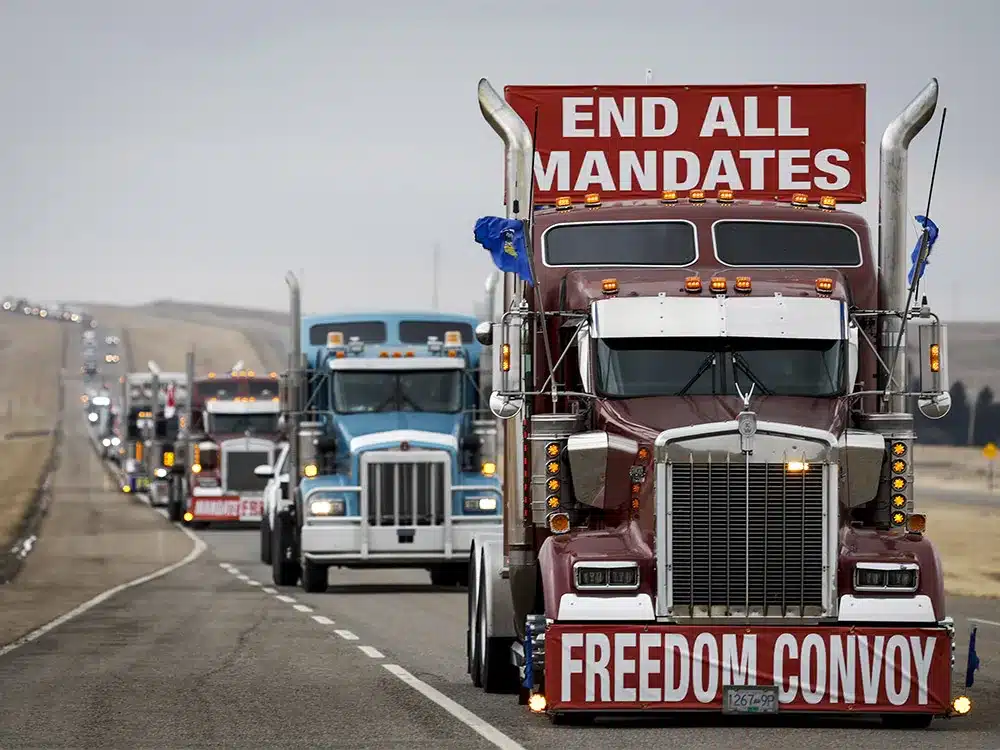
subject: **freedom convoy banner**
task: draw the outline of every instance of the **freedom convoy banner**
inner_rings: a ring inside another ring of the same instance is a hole
[[[866,199],[865,143],[866,135],[866,88],[864,84],[819,85],[643,86],[506,86],[504,97],[531,129],[537,123],[535,166],[535,205],[551,205],[559,195],[579,198],[592,191],[609,200],[659,197],[662,191],[702,189],[713,198],[719,189],[732,189],[738,198],[788,200],[795,193],[835,196],[839,203],[863,203]]]
[[[819,628],[603,625],[554,625],[546,630],[546,698],[550,709],[613,710],[657,709],[674,711],[723,709],[724,686],[777,686],[777,705],[761,706],[763,710],[878,712],[901,711],[943,713],[950,704],[949,668],[951,656],[949,637],[944,630],[921,628],[876,628],[855,626]]]

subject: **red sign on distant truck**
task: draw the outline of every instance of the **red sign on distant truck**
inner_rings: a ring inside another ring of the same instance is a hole
[[[864,84],[823,85],[641,86],[508,86],[504,97],[531,129],[537,112],[535,206],[552,205],[558,196],[580,197],[594,191],[607,200],[658,197],[663,191],[703,189],[710,198],[721,189],[731,189],[737,197],[787,201],[793,194],[834,195],[839,203],[863,203],[866,199],[865,143],[866,135],[866,88]]]

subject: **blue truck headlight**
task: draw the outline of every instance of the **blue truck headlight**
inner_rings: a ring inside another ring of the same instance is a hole
[[[345,503],[343,499],[333,498],[328,499],[318,499],[311,501],[309,509],[312,516],[324,517],[333,516],[341,516],[345,515]]]
[[[497,508],[497,499],[494,497],[476,497],[464,499],[464,510],[467,512],[494,512]]]

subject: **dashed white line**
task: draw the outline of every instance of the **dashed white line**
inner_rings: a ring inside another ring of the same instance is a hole
[[[334,621],[326,616],[320,615],[313,615],[312,618],[313,620],[322,625],[333,625]]]
[[[264,587],[261,589],[264,593],[268,594],[273,595],[277,593],[277,590],[271,587]]]
[[[995,626],[1000,628],[1000,622],[985,619],[975,618],[966,618],[971,622],[975,623]]]
[[[295,604],[293,608],[300,612],[308,613],[314,611],[311,607],[301,604]]]
[[[262,584],[258,581],[250,579],[249,579],[245,581],[248,585],[255,586],[261,586]]]
[[[386,657],[380,651],[373,647],[364,645],[356,647],[365,654],[371,658],[376,659],[381,659]]]
[[[230,572],[234,571],[236,569],[231,564],[226,562],[221,562],[223,563],[219,563],[219,567]]]
[[[282,595],[278,594],[275,598],[280,601],[287,603],[295,603],[296,600],[292,597],[286,595]]]
[[[236,576],[239,580],[244,581],[248,581],[250,580],[248,576],[244,574],[239,574]]]
[[[381,665],[389,672],[436,704],[495,746],[504,750],[526,750],[521,745],[485,721],[428,684],[419,679],[399,665],[385,663]]]
[[[343,630],[340,629],[333,631],[343,639],[352,641],[359,640],[359,637],[349,630]]]

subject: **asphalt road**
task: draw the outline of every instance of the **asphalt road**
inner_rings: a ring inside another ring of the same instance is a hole
[[[1000,601],[953,598],[949,605],[960,635],[956,667],[956,693],[961,691],[969,629],[976,624],[982,668],[971,691],[975,708],[969,718],[935,722],[930,730],[914,732],[885,731],[875,720],[827,721],[782,718],[765,723],[725,721],[716,716],[605,722],[589,727],[552,726],[546,717],[531,714],[511,696],[486,695],[470,686],[464,655],[466,600],[464,591],[435,589],[424,572],[330,570],[332,588],[324,595],[308,595],[295,588],[280,591],[270,585],[270,570],[258,562],[258,531],[211,530],[194,533],[197,557],[172,572],[121,592],[13,651],[0,648],[0,748],[278,748],[283,747],[579,748],[723,748],[896,749],[929,748],[1000,750]]]

